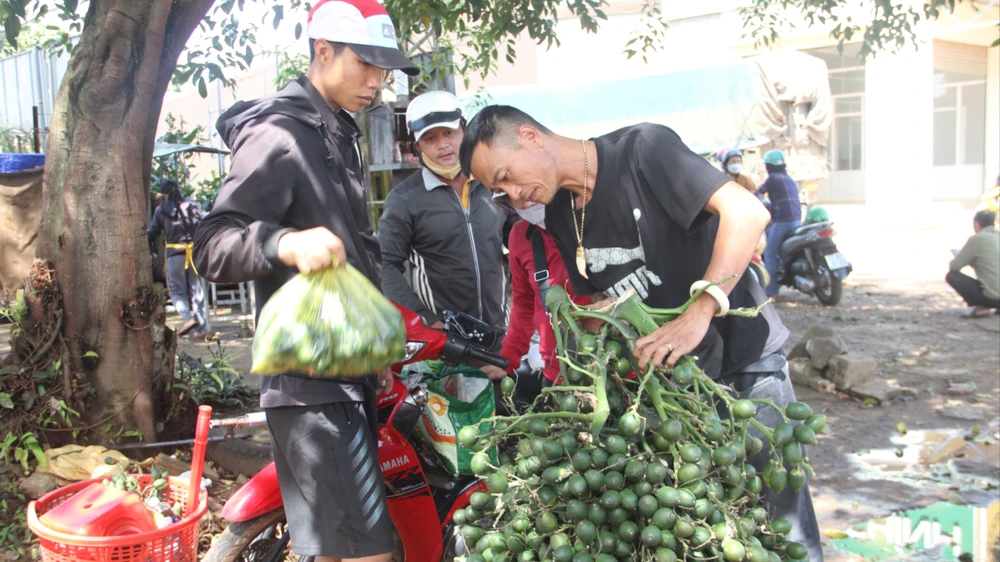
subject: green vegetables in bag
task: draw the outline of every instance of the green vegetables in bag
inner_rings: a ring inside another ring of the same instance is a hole
[[[297,275],[276,291],[262,309],[253,345],[253,364],[250,372],[264,375],[301,374],[316,378],[358,377],[371,374],[401,360],[405,354],[406,332],[401,313],[378,290],[367,278],[352,266],[347,265],[342,268],[331,267],[320,271]]]

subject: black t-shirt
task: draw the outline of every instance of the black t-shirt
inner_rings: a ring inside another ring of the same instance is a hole
[[[632,287],[650,307],[675,308],[687,302],[691,284],[703,278],[710,262],[720,219],[704,210],[709,198],[730,179],[702,158],[688,149],[673,130],[659,125],[639,124],[596,138],[598,170],[593,196],[586,208],[584,232],[588,280],[578,274],[575,263],[577,245],[569,191],[560,190],[546,208],[546,225],[559,247],[577,295],[604,292],[615,299]],[[700,364],[712,378],[734,374],[780,347],[787,334],[771,306],[755,318],[730,317],[714,318],[704,340],[692,354],[698,356]],[[729,296],[731,308],[753,307],[766,300],[763,292],[750,274],[744,274]]]

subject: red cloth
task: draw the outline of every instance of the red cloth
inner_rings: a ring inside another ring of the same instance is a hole
[[[509,360],[508,372],[513,372],[520,364],[523,356],[528,352],[532,335],[537,330],[540,335],[539,350],[546,363],[544,376],[554,382],[559,374],[558,360],[554,357],[555,337],[550,320],[540,300],[538,286],[534,279],[535,268],[531,241],[526,238],[527,229],[530,223],[523,220],[514,225],[509,236],[509,262],[512,279],[512,293],[513,297],[508,328],[500,353]],[[572,299],[578,304],[592,304],[589,296],[575,297],[568,281],[568,275],[561,256],[551,235],[545,229],[539,229],[543,239],[551,286],[564,286]]]

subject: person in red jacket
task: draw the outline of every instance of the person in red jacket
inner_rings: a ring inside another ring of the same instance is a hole
[[[543,375],[550,383],[555,382],[559,374],[559,362],[555,354],[555,338],[550,319],[544,307],[540,293],[543,287],[564,286],[576,304],[592,304],[589,296],[575,297],[569,284],[567,271],[554,240],[544,227],[545,206],[531,203],[527,209],[518,209],[510,205],[503,193],[493,197],[496,203],[513,211],[525,219],[516,223],[510,232],[508,244],[512,291],[512,302],[508,327],[500,353],[510,361],[507,372],[495,367],[487,367],[484,371],[495,381],[513,372],[522,363],[522,357],[528,353],[533,334],[537,331],[540,337],[539,352],[545,364]],[[544,268],[539,276],[533,249],[535,235],[539,239],[544,250],[544,258],[548,274],[546,279]]]

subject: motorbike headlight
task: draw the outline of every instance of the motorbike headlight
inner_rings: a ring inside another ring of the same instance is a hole
[[[407,362],[411,360],[426,346],[426,342],[408,341],[405,346],[405,355],[402,362]]]

